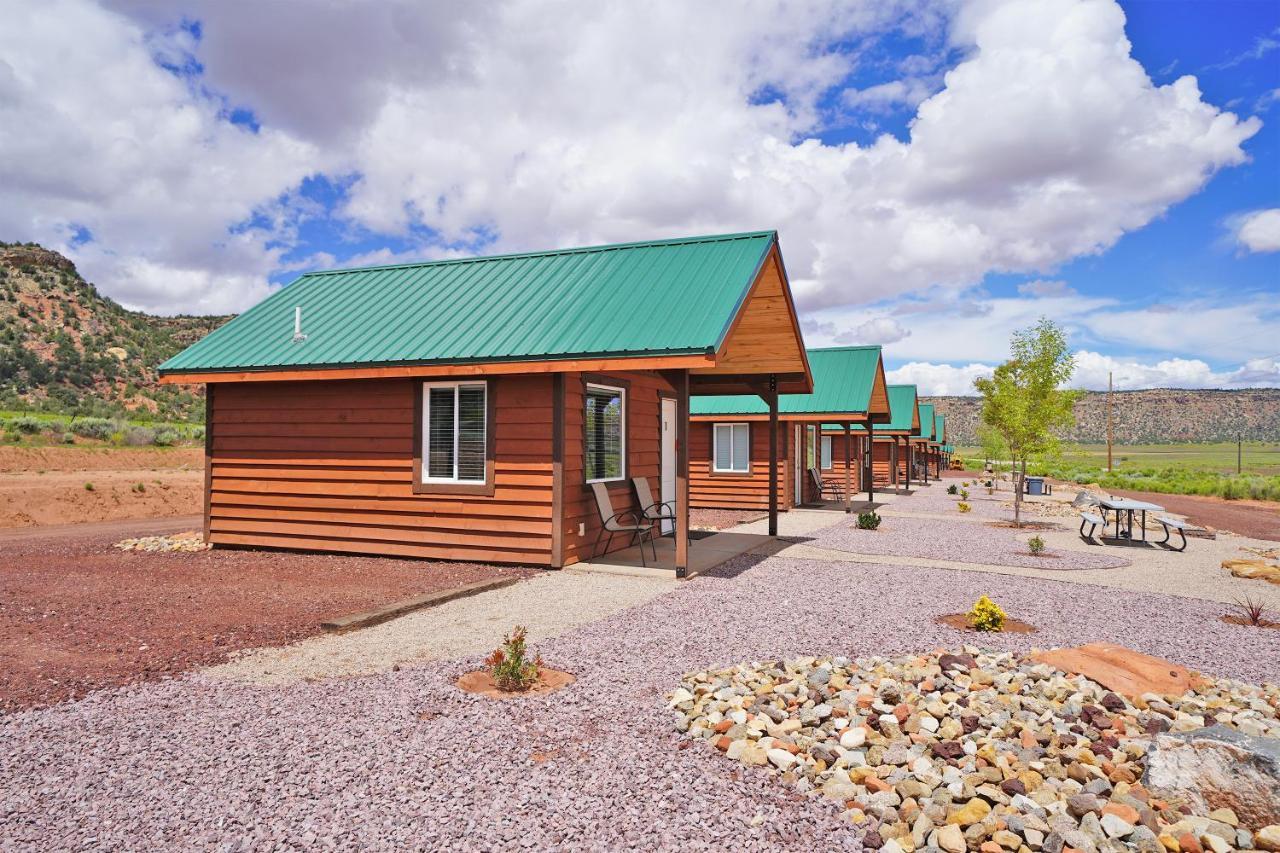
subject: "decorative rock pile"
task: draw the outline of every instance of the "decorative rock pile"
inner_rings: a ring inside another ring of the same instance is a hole
[[[201,534],[193,531],[169,535],[160,535],[126,539],[116,543],[114,547],[123,551],[162,552],[196,552],[208,550],[211,546],[203,541]]]
[[[961,652],[886,659],[809,658],[741,665],[724,670],[689,674],[669,698],[678,730],[707,741],[742,765],[767,767],[801,791],[840,800],[852,821],[869,826],[863,845],[889,853],[919,850],[965,852],[1138,850],[1153,853],[1224,853],[1229,849],[1268,849],[1280,827],[1245,826],[1230,809],[1190,815],[1185,804],[1162,800],[1140,784],[1154,733],[1190,731],[1218,723],[1255,736],[1280,737],[1280,688],[1221,680],[1178,698],[1146,694],[1131,703],[1093,682],[1013,653],[985,653],[968,646]]]

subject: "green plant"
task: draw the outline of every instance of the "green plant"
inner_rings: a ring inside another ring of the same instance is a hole
[[[527,690],[535,684],[539,676],[543,660],[536,654],[533,659],[529,659],[526,644],[527,629],[523,626],[516,626],[510,633],[504,636],[503,643],[486,658],[485,663],[495,684],[500,690],[512,692]]]
[[[857,520],[857,525],[858,529],[869,530],[877,530],[881,522],[881,517],[874,511],[867,512],[859,513]]]
[[[179,436],[175,430],[164,428],[155,431],[153,442],[156,446],[171,446],[177,443]]]
[[[131,427],[124,435],[124,444],[131,446],[143,446],[153,444],[157,433],[153,430],[145,427]]]
[[[947,494],[954,495],[958,493],[958,485],[954,484],[949,485],[946,490]]]
[[[966,615],[970,626],[979,631],[986,632],[998,632],[1002,630],[1006,619],[1006,614],[1001,607],[994,602],[987,595],[982,595]]]
[[[94,484],[91,482],[87,482],[83,485],[85,490],[91,492],[95,490]]]
[[[968,500],[969,496],[969,491],[966,489],[961,489],[959,493],[961,500]]]
[[[140,494],[146,491],[145,483],[139,482],[131,486],[131,490],[135,492]]]
[[[22,416],[9,420],[6,424],[7,431],[29,434],[35,434],[40,432],[45,428],[46,424],[44,420],[29,416]]]
[[[971,511],[971,506],[966,502],[962,501],[957,504],[957,508],[959,512],[963,513],[967,513]]]
[[[1044,540],[1039,536],[1038,535],[1031,537],[1028,541],[1028,545],[1030,552],[1034,555],[1038,555],[1044,552],[1046,546]]]
[[[70,432],[65,432],[62,436],[62,442],[65,444],[74,444],[75,440],[75,435]]]

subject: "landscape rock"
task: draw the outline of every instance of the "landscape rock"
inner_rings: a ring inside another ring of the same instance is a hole
[[[1166,798],[1184,802],[1198,811],[1230,810],[1233,818],[1247,827],[1258,827],[1280,823],[1280,739],[1246,734],[1220,724],[1180,734],[1160,734],[1155,737],[1153,749],[1148,754],[1144,785],[1154,793]]]

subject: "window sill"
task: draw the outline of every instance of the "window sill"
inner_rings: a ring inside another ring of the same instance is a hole
[[[754,471],[729,471],[719,470],[712,468],[709,473],[711,477],[726,478],[749,479],[755,476]]]
[[[493,496],[495,492],[495,484],[491,482],[426,482],[414,481],[412,490],[414,494],[464,495],[485,496]]]

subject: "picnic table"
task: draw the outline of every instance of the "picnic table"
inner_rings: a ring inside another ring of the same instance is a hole
[[[1115,539],[1126,539],[1133,541],[1132,531],[1135,513],[1141,513],[1142,517],[1142,542],[1146,543],[1147,539],[1146,530],[1146,517],[1148,512],[1164,512],[1164,507],[1152,503],[1133,499],[1112,497],[1099,499],[1098,506],[1102,511],[1104,521],[1103,525],[1104,535],[1106,524],[1105,520],[1107,511],[1114,512]],[[1125,521],[1123,536],[1121,532],[1121,523],[1123,517]]]

